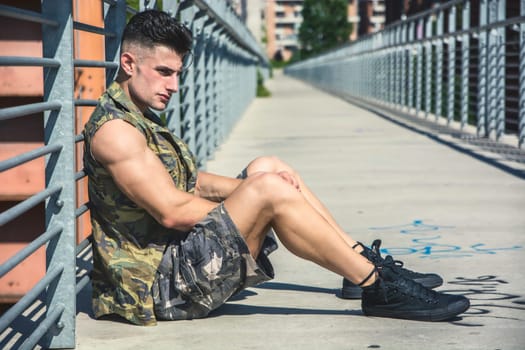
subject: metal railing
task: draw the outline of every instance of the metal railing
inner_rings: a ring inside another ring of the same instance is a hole
[[[83,141],[81,134],[75,134],[75,106],[93,106],[97,101],[74,98],[74,72],[76,67],[98,67],[106,70],[106,86],[112,81],[118,67],[118,52],[121,32],[126,22],[126,13],[157,6],[154,1],[144,1],[139,10],[131,8],[122,0],[104,0],[104,27],[100,28],[73,20],[72,1],[54,0],[43,0],[41,13],[0,4],[0,16],[42,24],[43,57],[12,57],[0,56],[0,66],[23,66],[44,67],[43,102],[0,109],[0,125],[5,120],[24,117],[30,114],[42,113],[44,122],[44,146],[0,162],[0,172],[7,171],[39,157],[45,157],[45,189],[0,214],[0,227],[20,217],[31,208],[45,201],[45,232],[0,266],[0,278],[6,274],[42,246],[46,246],[46,274],[30,291],[0,317],[0,347],[30,349],[40,346],[46,348],[75,348],[76,295],[89,281],[90,239],[76,244],[76,218],[89,211],[89,203],[76,207],[76,182],[86,176],[84,172],[75,170],[75,145]],[[161,8],[188,25],[194,34],[193,63],[182,75],[180,92],[173,96],[163,116],[169,128],[182,137],[196,154],[200,168],[204,168],[243,111],[255,96],[257,68],[266,72],[270,66],[263,52],[241,21],[225,1],[183,0],[163,0]],[[73,51],[73,30],[98,34],[105,37],[105,61],[75,59]],[[29,330],[20,329],[17,324],[34,324]]]
[[[525,141],[525,0],[516,1],[494,0],[454,0],[390,25],[383,30],[346,45],[288,67],[286,73],[343,97],[369,105],[381,106],[395,112],[401,112],[463,131],[472,130],[476,137],[509,143],[522,149]]]

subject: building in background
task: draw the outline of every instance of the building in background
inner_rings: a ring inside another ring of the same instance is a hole
[[[302,22],[302,16],[303,0],[270,0],[265,3],[264,19],[263,20],[264,24],[266,47],[267,54],[269,58],[279,61],[288,61],[300,47],[298,37],[299,29]]]
[[[300,47],[298,34],[302,21],[303,0],[228,0],[239,16],[252,32],[257,41],[266,47],[267,54],[270,59],[288,61]],[[422,11],[427,10],[441,2],[440,0],[348,0],[348,7],[347,14],[348,20],[352,25],[352,31],[349,38],[350,42],[356,40],[361,36],[382,30],[385,26]]]
[[[352,32],[351,32],[349,40],[353,41],[357,40],[358,36],[358,27],[360,18],[358,12],[359,8],[358,4],[358,0],[349,0],[348,3],[348,8],[347,12],[348,20],[352,25]]]
[[[264,7],[262,25],[263,23],[263,40],[266,44],[266,48],[267,54],[270,59],[288,61],[300,47],[300,43],[298,37],[299,29],[302,22],[302,14],[303,0],[260,0]],[[380,30],[384,27],[385,19],[385,1],[381,0],[348,0],[347,16],[350,23],[352,23],[352,31],[349,38],[352,41],[357,39],[361,34],[360,29],[364,21],[366,30],[365,34]],[[237,0],[242,2],[248,0]]]
[[[391,0],[386,1],[380,0],[359,0],[358,8],[359,18],[358,32],[358,36],[360,36],[376,32],[381,30],[384,28],[386,17],[385,19],[386,7],[385,3],[389,3]]]
[[[233,9],[237,14],[244,24],[246,25],[253,35],[257,42],[262,43],[263,24],[262,21],[264,17],[264,8],[265,0],[227,0]]]

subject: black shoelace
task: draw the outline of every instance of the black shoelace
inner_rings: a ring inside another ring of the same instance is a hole
[[[405,278],[400,275],[396,272],[396,261],[389,255],[384,258],[382,262],[378,267],[380,274],[384,268],[388,268],[392,270],[396,274],[398,278],[392,282],[394,285],[393,289],[400,293],[404,295],[413,297],[425,302],[429,304],[434,304],[438,303],[438,295],[437,293],[410,279]],[[387,288],[382,277],[381,277],[380,284],[384,292],[385,301],[388,302],[386,292]]]
[[[381,243],[382,243],[380,239],[377,239],[372,242],[371,249],[370,249],[373,254],[370,258],[373,263],[375,264],[379,264],[383,263],[385,259],[381,256],[380,249]],[[394,270],[401,269],[412,274],[413,274],[413,272],[409,270],[403,268],[404,263],[403,262],[399,260],[395,260],[390,256],[392,258],[393,262],[394,265],[392,267]]]

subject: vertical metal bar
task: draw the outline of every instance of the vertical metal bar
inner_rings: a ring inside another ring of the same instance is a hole
[[[179,86],[179,90],[173,94],[165,110],[168,129],[177,136],[181,136],[181,116],[180,109],[181,111],[180,101],[181,97],[180,90],[180,84]],[[180,0],[163,0],[162,4],[163,8],[162,9],[173,17],[177,16],[177,9],[179,5]]]
[[[157,5],[157,1],[155,0],[139,0],[139,11],[144,11],[150,9],[154,9],[158,8]]]
[[[368,56],[368,61],[365,65],[366,69],[366,74],[362,78],[367,79],[366,90],[361,87],[361,89],[355,82],[353,85],[353,89],[359,92],[369,98],[373,97],[373,92],[376,91],[376,82],[375,77],[376,71],[375,67],[376,67],[377,53],[370,53]],[[353,72],[357,68],[350,68]],[[354,59],[353,61],[357,62],[359,59]],[[349,56],[352,57],[352,53],[349,53]],[[356,50],[358,44],[357,43]]]
[[[425,96],[425,117],[426,119],[431,111],[432,89],[432,63],[433,59],[432,28],[432,20],[430,15],[426,16],[425,29],[425,90],[424,88]]]
[[[402,101],[403,71],[403,47],[400,45],[402,33],[402,25],[397,25],[395,33],[395,43],[394,41],[395,48],[394,52],[395,56],[395,66],[396,72],[394,84],[395,92],[395,99],[394,103],[396,108],[402,108]]]
[[[228,35],[225,34],[222,39],[223,39],[223,54],[220,71],[221,71],[221,94],[222,118],[220,134],[221,134],[221,140],[225,139],[227,135],[227,131],[231,114],[231,105],[229,100],[229,96],[230,82],[231,84],[229,53],[230,45]]]
[[[453,121],[454,117],[455,96],[456,72],[456,18],[457,14],[456,7],[455,5],[450,8],[448,19],[448,31],[449,35],[448,40],[448,75],[447,73],[448,79],[447,106],[447,124],[449,124]]]
[[[42,2],[42,14],[58,22],[58,27],[43,25],[43,57],[60,60],[61,64],[59,68],[46,68],[44,72],[44,101],[59,101],[62,109],[55,111],[44,112],[44,138],[47,145],[57,144],[62,145],[61,151],[46,157],[45,171],[47,188],[59,186],[63,189],[58,194],[46,199],[46,231],[61,227],[62,233],[49,241],[46,250],[46,260],[47,270],[63,269],[60,277],[49,285],[46,295],[46,313],[64,306],[64,310],[56,324],[47,332],[44,341],[47,348],[71,348],[75,346],[76,286],[75,233],[75,209],[76,203],[75,192],[75,132],[73,95],[74,85],[72,1],[48,0]]]
[[[387,30],[385,33],[386,41],[386,45],[385,54],[386,52],[385,61],[385,99],[386,105],[391,105],[394,100],[394,92],[392,88],[392,82],[395,78],[395,64],[394,60],[395,60],[394,50],[391,48],[392,44],[393,34],[392,36],[393,30]]]
[[[386,57],[385,73],[386,85],[385,83],[386,91],[386,104],[390,105],[394,103],[394,95],[393,82],[396,78],[395,73],[395,51],[392,47],[394,36],[394,30],[388,30],[386,33],[387,42]]]
[[[400,26],[400,36],[398,44],[400,47],[399,52],[400,56],[400,88],[399,95],[400,93],[399,101],[400,107],[402,111],[407,105],[406,99],[407,85],[407,59],[409,51],[408,45],[406,45],[407,35],[407,23],[402,23]]]
[[[372,55],[374,58],[374,65],[372,73],[372,78],[374,83],[373,86],[373,90],[371,95],[376,99],[382,100],[384,98],[383,93],[384,83],[382,80],[382,56],[383,58],[382,41],[383,35],[380,31],[376,37],[376,42],[375,47],[372,48],[376,50]]]
[[[217,45],[216,36],[217,32],[214,25],[207,25],[205,28],[205,39],[207,43],[205,55],[205,64],[206,70],[205,74],[206,88],[206,141],[207,145],[206,150],[206,159],[212,159],[216,148],[216,136],[214,128],[216,121],[216,98],[215,94],[216,84],[215,65]]]
[[[487,54],[487,44],[488,38],[487,29],[483,29],[479,34],[478,43],[479,50],[478,69],[478,83],[477,124],[477,132],[478,136],[488,136],[487,127],[487,73],[488,69]],[[485,26],[488,24],[487,15],[488,9],[487,0],[480,0],[479,16],[480,16],[479,22],[480,26]]]
[[[461,129],[463,129],[468,122],[469,106],[469,67],[470,57],[469,53],[470,47],[470,35],[466,32],[470,27],[470,1],[465,1],[462,10],[462,29],[464,32],[461,37],[461,108]]]
[[[114,4],[104,3],[104,25],[106,31],[114,34],[114,36],[105,36],[105,60],[109,62],[114,62],[119,64],[119,53],[122,30],[126,24],[126,0],[119,0]],[[117,70],[119,69],[107,68],[106,71],[106,88],[116,78]]]
[[[398,32],[398,26],[397,26],[391,30],[391,38],[390,43],[391,47],[390,52],[391,52],[390,71],[390,78],[391,100],[390,102],[395,109],[398,102],[399,94],[400,68],[400,64],[397,44]]]
[[[423,78],[423,54],[424,50],[423,45],[423,41],[419,40],[416,46],[417,50],[416,57],[417,62],[416,63],[416,102],[415,106],[416,112],[416,116],[418,116],[422,108],[422,100]],[[418,21],[417,31],[419,31],[423,27],[424,21],[421,17]],[[419,34],[417,39],[420,39]]]
[[[351,91],[354,89],[356,81],[351,81],[350,77],[352,76],[351,73],[351,68],[347,53],[345,51],[345,60],[341,63],[344,69],[343,81],[344,87],[344,94],[351,94]],[[358,78],[356,79],[362,79],[363,74],[367,74],[367,68],[364,68],[359,76],[355,76]]]
[[[495,66],[496,73],[495,86],[496,110],[494,111],[495,119],[495,137],[497,141],[505,134],[505,106],[506,94],[505,77],[506,55],[506,35],[504,26],[501,25],[494,29],[495,38],[493,38],[495,42],[496,68]],[[506,0],[499,0],[494,3],[494,0],[493,1],[493,11],[496,11],[495,21],[499,22],[506,20]]]
[[[359,59],[351,59],[353,58],[351,47],[348,49],[347,56],[348,58],[345,64],[347,71],[347,81],[350,83],[348,93],[351,94],[359,94],[363,95],[370,96],[369,91],[372,91],[372,86],[374,82],[372,78],[371,68],[374,63],[375,58],[373,54],[369,54],[367,62],[363,62],[360,66],[357,67]],[[359,80],[357,81],[352,81],[351,77],[355,71],[355,69],[361,69],[361,74],[355,74]],[[360,81],[365,78],[367,80],[364,84]],[[361,89],[358,88],[361,83]]]
[[[486,135],[490,138],[496,139],[496,117],[498,105],[497,96],[498,62],[498,38],[497,29],[493,28],[488,31],[487,40],[487,101],[486,106],[487,110],[486,117]],[[497,4],[495,0],[488,0],[487,17],[487,23],[497,22],[498,14]]]
[[[436,34],[438,37],[435,42],[435,78],[434,76],[435,94],[434,96],[435,100],[435,108],[434,112],[436,122],[442,114],[443,82],[443,61],[444,57],[443,52],[443,41],[442,37],[444,32],[444,18],[443,10],[439,10],[436,15]]]
[[[216,128],[216,136],[218,144],[222,143],[225,137],[224,131],[226,122],[226,108],[225,104],[226,100],[225,91],[225,85],[227,84],[226,75],[226,33],[220,33],[218,40],[218,46],[219,48],[217,53],[218,55],[216,63],[216,79],[217,83],[216,87],[216,95],[218,110],[217,108],[218,121]]]
[[[518,145],[521,149],[525,143],[525,23],[521,22],[519,27],[520,35],[520,56],[519,73],[520,77],[519,100],[519,108]],[[525,17],[525,0],[520,0],[520,15]]]
[[[235,119],[238,100],[238,96],[235,96],[234,91],[236,91],[236,86],[237,82],[235,78],[235,74],[238,69],[238,63],[235,54],[235,50],[236,46],[234,41],[229,37],[228,44],[229,49],[228,62],[228,67],[227,71],[228,77],[228,90],[226,91],[227,99],[228,112],[227,127],[225,130],[225,135],[228,136],[233,125]]]
[[[206,119],[205,90],[205,81],[204,77],[206,68],[205,65],[205,51],[206,43],[204,35],[204,23],[206,20],[206,16],[198,12],[192,23],[194,36],[194,82],[195,120],[195,149],[194,149],[197,160],[197,164],[200,169],[205,169],[207,156],[206,144]]]
[[[181,76],[181,97],[182,109],[181,113],[182,119],[181,136],[182,138],[194,153],[196,149],[195,112],[195,92],[194,75],[195,77],[194,69],[195,63],[194,63],[184,71]],[[180,11],[180,17],[182,22],[195,33],[192,23],[194,18],[195,9],[195,5],[189,5]],[[193,46],[193,50],[195,50],[195,40]]]
[[[410,21],[408,31],[408,41],[407,45],[408,63],[408,97],[407,104],[409,112],[413,110],[415,106],[414,91],[415,82],[416,78],[415,65],[415,60],[417,60],[417,45],[413,44],[414,39],[415,35],[415,21]]]
[[[380,91],[379,100],[380,103],[386,101],[388,97],[387,72],[387,54],[388,50],[386,47],[388,42],[386,34],[382,36],[381,50],[379,56],[379,70],[378,68],[379,76],[379,80],[377,83]]]
[[[387,84],[388,92],[388,104],[395,107],[395,104],[397,92],[395,90],[395,84],[397,77],[397,61],[395,44],[396,32],[396,28],[392,28],[388,34],[388,58],[389,56],[388,65],[388,69],[387,73],[388,85]]]

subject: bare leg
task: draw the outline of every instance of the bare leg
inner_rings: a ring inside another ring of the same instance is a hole
[[[356,283],[363,281],[371,272],[374,268],[373,264],[352,249],[350,245],[325,217],[308,201],[306,196],[275,173],[255,173],[248,177],[225,201],[225,205],[231,217],[244,237],[252,255],[256,257],[259,253],[268,225],[272,226],[282,243],[293,253],[298,256],[314,262]],[[371,277],[365,285],[375,282],[375,276]]]
[[[299,174],[287,164],[276,157],[259,157],[254,160],[247,166],[248,177],[259,172],[268,172],[277,173],[283,171],[290,173],[299,183],[301,191],[305,198],[317,211],[332,227],[350,247],[354,247],[358,243],[346,233],[343,230],[337,223],[327,209],[305,184]],[[361,246],[356,246],[355,250],[358,252],[362,251]]]

